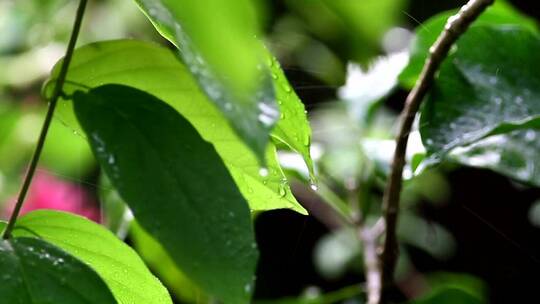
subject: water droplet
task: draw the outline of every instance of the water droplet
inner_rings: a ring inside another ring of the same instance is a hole
[[[264,168],[260,168],[259,173],[260,176],[264,177],[268,176],[269,171],[267,170],[269,169],[262,167]]]
[[[250,294],[252,290],[252,283],[249,283],[245,285],[244,288],[245,293]]]
[[[292,90],[289,84],[285,83],[284,82],[283,86],[282,86],[285,91],[285,92],[289,93],[293,91]]]
[[[525,139],[528,141],[534,141],[536,138],[536,132],[532,130],[528,130],[525,134]]]
[[[110,154],[107,159],[107,161],[109,165],[113,165],[115,163],[115,159],[114,155]]]
[[[271,75],[274,80],[277,80],[278,78],[277,74],[273,73]]]
[[[284,119],[285,118],[285,114],[283,113],[280,114],[280,119]]]
[[[226,111],[231,111],[233,107],[232,103],[228,102],[224,104],[224,107]]]
[[[310,144],[310,138],[309,136],[305,136],[303,140],[303,142],[304,146],[308,147]]]
[[[287,192],[285,186],[284,182],[283,184],[282,182],[279,186],[278,191],[278,195],[279,193],[280,197],[284,197],[285,196]]]
[[[310,188],[314,191],[318,191],[318,186],[316,182],[312,181],[310,181]]]
[[[250,187],[248,187],[248,193],[252,194],[253,193],[253,189]]]

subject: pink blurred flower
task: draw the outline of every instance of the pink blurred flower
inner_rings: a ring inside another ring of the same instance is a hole
[[[96,222],[100,222],[100,212],[95,201],[90,196],[84,188],[78,185],[64,181],[48,173],[38,170],[35,174],[24,204],[21,210],[21,215],[37,209],[51,209],[64,211],[74,213],[85,217]],[[15,198],[10,200],[6,207],[5,213],[8,217],[14,208]]]

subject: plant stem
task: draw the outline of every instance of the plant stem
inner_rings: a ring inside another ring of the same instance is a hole
[[[367,304],[378,304],[380,301],[382,288],[381,281],[381,270],[377,252],[378,247],[378,239],[384,232],[384,222],[382,218],[370,228],[364,223],[359,229],[359,236],[362,241],[363,247],[363,258],[365,270],[367,297]]]
[[[408,138],[418,109],[432,84],[439,67],[448,54],[452,46],[471,24],[495,0],[470,0],[457,14],[449,18],[443,31],[430,49],[429,54],[418,80],[406,100],[404,109],[400,118],[400,125],[396,141],[396,146],[393,159],[392,170],[383,197],[383,204],[386,229],[383,250],[380,260],[382,269],[381,284],[383,290],[380,303],[386,303],[384,289],[392,281],[398,254],[398,247],[396,233],[400,194],[402,185],[402,177]]]
[[[59,97],[61,96],[69,65],[72,57],[76,42],[80,29],[87,2],[87,0],[80,0],[79,6],[76,13],[76,16],[65,56],[63,60],[60,72],[55,85],[53,93],[50,100],[45,118],[32,158],[28,168],[22,185],[13,211],[6,227],[2,235],[3,239],[7,239],[11,237],[11,233],[18,217],[25,199],[33,178],[45,141],[54,113]]]

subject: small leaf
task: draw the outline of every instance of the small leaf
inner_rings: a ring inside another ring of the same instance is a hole
[[[252,210],[256,211],[287,208],[306,214],[305,208],[301,207],[292,194],[288,183],[278,163],[275,146],[269,143],[266,153],[266,168],[269,174],[261,177],[259,163],[256,157],[231,128],[224,117],[200,90],[198,86],[185,67],[171,51],[152,43],[130,40],[120,40],[90,44],[75,50],[64,88],[66,94],[71,95],[77,89],[88,89],[105,84],[123,84],[142,90],[155,96],[172,106],[194,126],[204,139],[212,143],[228,168],[241,192],[248,201]],[[58,106],[56,116],[78,132],[84,134],[74,116],[71,102],[61,101]],[[306,126],[301,117],[297,118],[299,105],[295,105],[286,119],[291,119],[301,126]],[[52,72],[50,83],[58,74],[60,66],[58,62]],[[298,133],[299,139],[305,140],[304,127],[300,127]],[[289,127],[290,123],[281,129],[287,134],[294,131]],[[288,112],[288,106],[282,105],[284,113]],[[52,86],[46,84],[45,95]],[[295,137],[288,134],[286,138]],[[308,153],[305,148],[303,154]],[[281,191],[286,191],[283,196]]]
[[[59,247],[87,264],[98,273],[108,286],[119,303],[154,304],[172,303],[170,296],[164,286],[150,272],[136,253],[128,246],[103,227],[82,217],[68,213],[49,210],[38,210],[27,214],[18,220],[14,232],[15,237],[38,237]]]
[[[410,47],[411,55],[410,60],[408,65],[399,77],[400,83],[407,88],[412,88],[416,82],[428,55],[429,49],[443,30],[448,19],[458,11],[448,11],[436,15],[420,25],[417,29],[416,36],[413,40]],[[519,25],[533,32],[538,32],[536,22],[520,13],[508,3],[499,0],[487,9],[470,27],[493,25]],[[465,33],[462,37],[467,37],[469,33]],[[478,50],[478,44],[475,48]]]
[[[486,302],[463,290],[458,288],[446,288],[442,289],[438,289],[432,292],[428,295],[422,299],[416,300],[409,302],[411,304],[457,304],[455,303],[464,304],[482,304],[486,303]]]
[[[8,304],[55,304],[59,303],[82,304],[94,303],[98,304],[117,303],[113,296],[105,284],[92,269],[80,261],[56,247],[44,241],[33,238],[17,238],[8,240],[0,240],[0,288],[1,302]]]
[[[75,91],[74,101],[77,117],[89,137],[94,154],[117,190],[128,205],[141,226],[160,242],[180,268],[200,287],[225,303],[248,303],[252,292],[253,277],[258,254],[255,243],[250,214],[247,204],[237,188],[230,174],[212,145],[203,140],[192,125],[170,106],[151,95],[129,87],[117,85],[105,85],[86,92]]]
[[[434,86],[421,112],[420,127],[423,142],[428,153],[428,163],[436,161],[444,156],[454,148],[470,144],[490,135],[506,133],[516,129],[528,128],[538,123],[540,116],[540,74],[537,68],[540,64],[540,59],[537,55],[540,51],[540,38],[529,31],[514,27],[477,27],[471,29],[457,44],[457,51],[444,62]],[[482,43],[482,48],[478,48],[478,43]]]
[[[268,52],[271,73],[274,80],[274,87],[281,115],[279,120],[271,135],[280,142],[288,146],[302,156],[308,168],[312,180],[314,181],[315,177],[313,162],[310,155],[311,135],[311,130],[304,105],[290,85],[278,61]]]
[[[180,50],[179,54],[190,71],[194,75],[202,89],[221,111],[234,129],[249,146],[263,163],[269,135],[279,116],[269,71],[264,66],[264,50],[262,44],[256,37],[259,33],[255,8],[250,0],[223,1],[219,0],[207,0],[203,6],[198,1],[180,0],[135,0],[141,9],[160,33]]]

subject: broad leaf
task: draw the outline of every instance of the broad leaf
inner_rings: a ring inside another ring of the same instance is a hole
[[[540,115],[540,73],[537,68],[540,64],[540,59],[537,55],[540,51],[540,37],[529,31],[514,27],[474,27],[457,44],[458,50],[444,62],[436,82],[422,110],[420,124],[422,139],[431,158],[428,162],[437,160],[456,147],[468,145],[489,135],[504,133],[515,129],[526,128],[538,124]],[[482,48],[478,48],[478,43],[482,43]]]
[[[77,89],[86,89],[109,83],[127,85],[148,92],[171,105],[194,126],[204,139],[212,143],[228,168],[241,192],[248,201],[252,210],[266,210],[284,208],[289,208],[302,213],[306,213],[292,195],[287,181],[278,163],[274,145],[269,144],[266,154],[268,176],[261,176],[259,163],[255,155],[244,144],[238,136],[231,128],[224,117],[200,90],[198,86],[184,66],[171,51],[152,43],[125,40],[96,43],[76,49],[67,77],[67,82],[64,89],[67,94],[71,94]],[[291,135],[281,136],[292,132],[298,132],[298,142],[286,142],[299,150],[306,138],[304,118],[298,118],[280,128],[283,132],[275,136],[286,140],[295,136]],[[71,102],[61,102],[57,110],[57,117],[82,134],[83,133],[74,117]],[[288,99],[284,98],[282,108],[285,116],[282,121],[294,118],[300,110],[300,106],[285,106]],[[58,63],[52,73],[51,79],[55,78],[59,70]],[[278,79],[282,87],[286,80]],[[306,156],[307,148],[301,151]],[[47,85],[46,90],[50,89],[51,85]],[[294,129],[297,124],[299,130]]]
[[[400,83],[407,88],[412,88],[418,78],[429,52],[429,49],[433,44],[442,31],[449,17],[458,12],[456,11],[444,12],[431,18],[419,26],[416,32],[416,36],[411,43],[411,57],[408,65],[399,77]],[[510,5],[504,1],[498,0],[482,14],[479,17],[472,25],[472,27],[490,25],[519,25],[536,33],[537,29],[535,21],[521,14]],[[478,48],[478,43],[474,49],[481,50],[486,48]],[[465,33],[462,37],[467,37],[469,33]]]
[[[130,207],[135,217],[144,229],[160,242],[180,268],[200,287],[225,303],[248,303],[251,295],[255,267],[258,253],[256,247],[248,205],[238,190],[230,174],[212,145],[202,139],[193,126],[169,105],[142,91],[119,85],[105,85],[86,92],[77,91],[74,95],[75,110],[82,127],[87,132],[95,156],[121,196]]]
[[[191,281],[175,264],[168,253],[165,250],[162,245],[146,232],[142,228],[135,220],[130,224],[130,236],[134,247],[144,260],[168,287],[172,294],[173,292],[175,297],[185,303],[202,303],[209,300],[202,290]]]
[[[8,304],[57,304],[61,303],[80,304],[94,303],[99,304],[117,303],[106,285],[92,269],[77,259],[56,247],[44,241],[33,238],[16,238],[8,240],[0,240],[0,268],[2,273],[0,277],[0,302]]]
[[[37,237],[57,246],[87,264],[96,271],[109,287],[115,298],[121,303],[146,304],[154,304],[173,303],[166,289],[151,273],[136,253],[128,246],[103,227],[80,216],[62,212],[49,210],[38,210],[27,214],[18,220],[14,232],[15,237]]]
[[[450,153],[449,158],[463,164],[475,167],[488,168],[505,175],[532,185],[540,186],[540,130],[536,129],[527,129],[523,130],[516,130],[509,133],[491,136],[465,147],[455,149]]]
[[[262,44],[256,37],[259,33],[255,7],[250,0],[223,1],[219,0],[207,0],[202,6],[198,1],[182,0],[136,0],[141,9],[160,33],[180,50],[179,54],[206,94],[219,108],[239,135],[253,150],[260,160],[264,159],[269,134],[279,117],[279,113],[275,100],[270,74],[264,63],[264,50]]]

